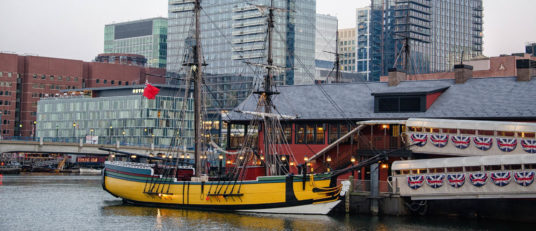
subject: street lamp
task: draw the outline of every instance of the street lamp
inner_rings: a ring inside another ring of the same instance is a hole
[[[122,133],[123,137],[123,141],[126,145],[126,143],[125,137],[126,131],[123,130]]]
[[[332,160],[330,156],[328,156],[326,160],[327,160],[328,164],[327,165],[327,171],[330,172],[330,164],[331,160]]]
[[[76,124],[77,123],[73,122],[73,138],[76,142],[76,133],[75,132]]]
[[[33,121],[33,135],[34,141],[36,136],[36,130],[37,132],[36,127],[37,122],[35,121]]]
[[[353,167],[356,161],[355,157],[353,156],[352,155],[351,160],[352,165]],[[355,177],[355,170],[352,170],[352,176]]]
[[[218,157],[219,159],[219,176],[221,179],[222,171],[222,167],[223,155],[221,154],[220,153]]]
[[[108,138],[109,136],[109,143],[111,144],[112,143],[111,138],[112,140],[112,128],[114,127],[110,126],[109,129]]]

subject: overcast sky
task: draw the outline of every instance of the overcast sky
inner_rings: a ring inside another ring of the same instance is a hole
[[[104,25],[115,22],[120,22],[160,16],[167,17],[167,8],[168,0],[0,0],[0,51],[34,55],[90,61],[99,53],[103,53]],[[524,46],[527,42],[536,41],[536,0],[484,0],[484,54],[488,56],[524,52]],[[355,9],[370,4],[370,0],[317,0],[317,12],[337,16],[340,28],[347,28],[355,26]]]

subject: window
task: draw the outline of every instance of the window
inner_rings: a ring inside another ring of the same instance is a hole
[[[118,85],[122,85],[122,81],[118,81]]]
[[[58,80],[62,80],[62,76],[58,76]]]
[[[54,75],[51,75],[50,78],[51,81],[55,80],[54,79]]]
[[[474,172],[481,171],[481,166],[466,166],[465,169],[465,171],[470,172]]]
[[[282,125],[283,133],[284,137],[282,138],[286,140],[285,142],[289,144],[293,143],[292,142],[292,124],[284,124]]]
[[[41,77],[41,79],[44,79],[42,80],[46,79],[46,75],[44,73]]]
[[[7,76],[11,78],[12,77],[12,73],[10,72],[6,73],[9,75]]]
[[[445,169],[443,168],[433,168],[428,170],[430,171],[428,172],[433,173],[441,173],[445,172]]]
[[[103,79],[103,83],[106,84],[107,82],[106,78],[104,81]]]
[[[66,81],[70,81],[71,79],[68,75],[65,79]]]
[[[115,82],[114,80],[111,80],[111,83],[112,85],[116,83]]]
[[[484,166],[485,170],[488,171],[494,171],[501,170],[501,165],[487,165],[489,166]]]
[[[305,144],[305,125],[301,124],[296,124],[296,134],[295,143],[298,144]]]
[[[100,79],[96,79],[96,83],[100,83]]]
[[[463,172],[463,167],[448,167],[447,170],[447,172]]]
[[[507,170],[519,170],[521,169],[521,165],[519,164],[517,165],[504,165],[504,169]]]
[[[33,78],[36,79],[37,77],[37,75],[35,74],[33,74]]]
[[[324,144],[324,136],[325,138],[324,132],[324,128],[323,124],[317,124],[316,127],[316,144]]]
[[[78,81],[78,77],[74,77],[74,81]]]

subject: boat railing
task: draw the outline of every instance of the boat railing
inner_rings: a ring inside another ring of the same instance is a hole
[[[144,169],[151,169],[155,166],[154,164],[142,163],[131,162],[115,161],[106,161],[106,164],[112,164],[118,166],[135,168]]]
[[[352,191],[353,193],[362,194],[369,194],[371,191],[371,180],[366,180],[354,179],[351,185],[352,185]],[[381,194],[385,194],[390,195],[399,193],[398,192],[398,190],[395,184],[391,183],[393,182],[389,180],[385,181],[378,181],[379,193]],[[346,180],[348,179],[341,179],[340,178],[339,183]]]

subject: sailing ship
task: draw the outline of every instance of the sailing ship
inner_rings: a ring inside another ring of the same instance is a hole
[[[340,201],[341,185],[337,185],[337,177],[343,173],[361,167],[366,161],[350,169],[321,173],[308,173],[306,163],[300,166],[300,174],[294,175],[287,170],[281,171],[282,164],[278,163],[275,154],[280,149],[268,145],[277,138],[269,138],[282,133],[278,124],[278,116],[272,113],[271,95],[276,93],[271,90],[272,80],[272,68],[271,35],[273,27],[273,7],[266,7],[268,11],[268,56],[266,68],[269,72],[265,77],[263,89],[256,92],[261,102],[259,108],[263,108],[264,112],[250,113],[259,123],[263,122],[264,148],[260,155],[244,146],[241,151],[233,153],[241,157],[236,159],[237,168],[228,171],[225,177],[221,176],[210,178],[201,174],[203,156],[202,135],[201,97],[202,73],[203,67],[199,33],[199,20],[200,0],[196,0],[194,8],[196,31],[195,35],[194,60],[191,66],[191,73],[196,74],[193,78],[194,86],[194,114],[195,146],[194,153],[195,167],[187,165],[183,162],[179,163],[180,158],[172,159],[166,158],[166,163],[160,165],[156,164],[115,161],[107,161],[104,168],[102,185],[104,190],[128,203],[152,206],[192,209],[299,214],[328,214]],[[265,174],[259,174],[252,179],[247,173],[249,163],[262,161],[265,169]],[[376,157],[373,162],[379,161]],[[220,162],[222,158],[220,153]]]

